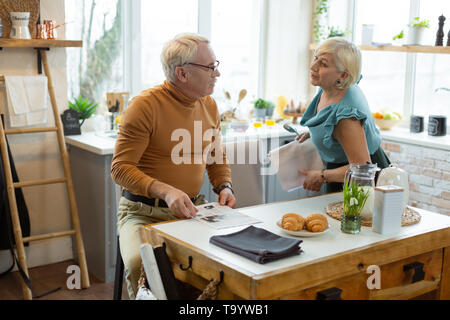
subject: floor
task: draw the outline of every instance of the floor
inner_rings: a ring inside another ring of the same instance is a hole
[[[40,294],[60,287],[62,289],[43,297],[35,299],[38,300],[113,300],[113,293],[114,283],[105,283],[90,274],[90,287],[86,289],[68,289],[66,283],[70,274],[66,273],[67,267],[76,263],[72,260],[58,263],[29,269],[31,283],[36,294]],[[18,272],[11,272],[0,279],[0,300],[19,300],[23,299],[22,284],[22,278]],[[122,293],[122,300],[129,300],[124,282]]]

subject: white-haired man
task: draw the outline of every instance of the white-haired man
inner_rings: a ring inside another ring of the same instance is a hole
[[[121,252],[125,267],[128,292],[131,299],[135,298],[140,271],[141,260],[139,252],[140,241],[137,232],[140,226],[164,220],[195,217],[198,210],[195,206],[203,203],[198,194],[202,186],[205,168],[221,204],[233,207],[236,201],[231,186],[231,173],[224,151],[220,152],[220,161],[208,162],[204,156],[205,151],[214,139],[205,139],[208,130],[213,130],[220,147],[220,118],[216,103],[210,96],[213,92],[216,80],[220,75],[218,63],[207,38],[194,34],[180,34],[166,44],[162,51],[161,60],[167,80],[162,85],[144,91],[132,100],[123,115],[115,148],[111,169],[111,174],[114,181],[125,189],[118,207],[118,228]],[[184,146],[181,158],[179,154],[180,136]]]

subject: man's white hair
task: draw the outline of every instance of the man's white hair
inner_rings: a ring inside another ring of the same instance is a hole
[[[180,66],[192,61],[196,54],[199,43],[203,42],[209,45],[209,40],[205,37],[192,33],[183,33],[177,35],[171,40],[165,44],[161,54],[161,61],[165,75],[167,79],[172,82],[176,81],[177,77],[175,73],[175,67]]]
[[[338,88],[343,89],[349,88],[359,80],[361,72],[361,66],[362,62],[360,49],[356,45],[342,37],[334,37],[328,39],[321,43],[319,47],[315,50],[315,55],[318,56],[322,54],[329,53],[333,54],[336,60],[336,65],[339,72],[343,72],[347,71],[348,77],[339,85],[337,85]]]

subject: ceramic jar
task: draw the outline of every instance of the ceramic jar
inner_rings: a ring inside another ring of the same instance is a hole
[[[12,23],[10,35],[10,38],[17,39],[31,39],[31,35],[29,29],[29,24],[30,12],[10,12],[11,21]]]

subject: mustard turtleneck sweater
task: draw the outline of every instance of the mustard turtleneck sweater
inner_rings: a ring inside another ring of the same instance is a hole
[[[211,146],[211,140],[204,136],[206,130],[214,128],[220,130],[220,118],[215,100],[208,96],[197,99],[189,97],[169,81],[165,81],[162,85],[143,91],[140,95],[133,98],[123,114],[115,147],[111,169],[111,176],[115,182],[134,194],[150,197],[150,186],[156,180],[170,185],[183,191],[190,197],[198,195],[202,185],[206,167],[211,184],[215,187],[226,182],[231,182],[231,171],[225,160],[225,153],[219,155],[222,159],[211,164],[207,164],[206,159],[201,157],[206,147]]]

